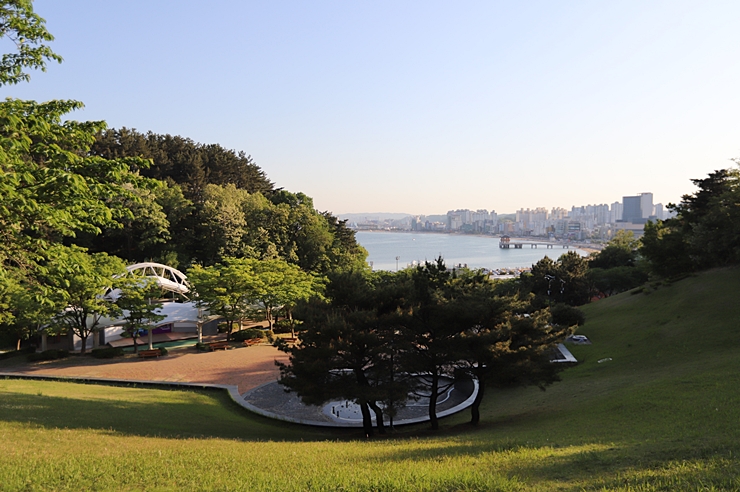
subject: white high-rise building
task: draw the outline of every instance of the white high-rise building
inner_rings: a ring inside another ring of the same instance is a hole
[[[665,220],[664,215],[664,211],[662,203],[659,203],[654,205],[654,214],[657,218],[661,220]]]
[[[613,202],[610,208],[610,223],[614,223],[619,220],[622,220],[623,210],[623,204],[620,202]]]
[[[640,193],[640,206],[642,214],[642,218],[648,218],[654,214],[653,195],[650,191],[645,193]]]

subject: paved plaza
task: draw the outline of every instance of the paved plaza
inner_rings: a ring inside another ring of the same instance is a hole
[[[147,380],[156,381],[223,384],[237,386],[240,395],[265,383],[277,381],[280,375],[274,360],[288,362],[288,356],[266,343],[259,345],[209,352],[198,352],[193,348],[171,349],[168,355],[153,359],[140,359],[133,355],[122,358],[103,360],[86,357],[73,356],[62,360],[37,363],[18,362],[24,359],[16,358],[0,362],[0,372],[63,377],[75,377],[128,380],[135,381]]]
[[[305,406],[296,394],[286,392],[283,386],[275,382],[265,384],[247,392],[242,396],[248,407],[257,413],[272,418],[311,425],[337,427],[362,427],[362,416],[358,405],[349,401],[332,401],[320,406]],[[441,417],[458,412],[471,405],[479,387],[475,381],[462,381],[452,385],[437,401],[437,416]],[[395,425],[401,425],[428,421],[428,398],[410,399],[399,409],[394,421]],[[389,420],[386,414],[383,418],[388,425]]]

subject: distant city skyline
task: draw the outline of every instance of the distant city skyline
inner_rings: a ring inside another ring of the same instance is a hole
[[[70,117],[82,120],[106,120],[111,127],[176,135],[249,153],[277,186],[312,196],[317,209],[339,214],[377,210],[420,214],[463,207],[512,211],[529,206],[567,207],[574,203],[613,203],[629,191],[651,190],[665,204],[695,190],[690,180],[734,165],[729,159],[740,156],[740,98],[736,87],[740,76],[740,2],[681,0],[669,2],[586,2],[413,1],[221,2],[212,5],[192,0],[101,2],[97,0],[35,0],[34,7],[56,39],[50,46],[66,60],[32,76],[31,83],[2,87],[2,96],[36,100],[78,99],[87,107]]]
[[[494,210],[482,209],[451,209],[445,214],[406,214],[390,213],[382,214],[361,213],[339,214],[340,218],[347,220],[349,227],[359,230],[400,230],[405,231],[527,236],[542,237],[551,240],[609,240],[621,230],[630,232],[636,237],[641,237],[647,221],[664,220],[675,214],[672,210],[666,210],[662,203],[653,203],[653,192],[643,192],[636,195],[625,195],[620,202],[571,206],[569,210],[562,207],[552,207],[549,211],[546,207],[522,208],[512,214],[498,213]]]
[[[335,214],[338,216],[363,216],[382,218],[389,216],[396,216],[397,219],[403,216],[410,216],[423,215],[427,216],[440,215],[445,215],[451,210],[482,210],[495,211],[499,216],[504,215],[515,215],[518,210],[529,208],[562,209],[569,210],[574,207],[605,205],[610,206],[616,204],[623,205],[621,201],[625,198],[643,195],[650,195],[650,203],[653,204],[654,198],[653,192],[639,192],[641,193],[624,194],[615,201],[603,200],[592,203],[579,205],[571,204],[567,206],[561,205],[529,204],[510,211],[505,209],[500,212],[496,209],[489,207],[471,208],[473,207],[455,207],[446,211],[434,211],[430,213],[411,213],[403,211],[379,211],[369,212],[365,211],[341,213]],[[658,202],[653,205],[660,207],[661,214],[668,211],[667,206],[669,202]]]

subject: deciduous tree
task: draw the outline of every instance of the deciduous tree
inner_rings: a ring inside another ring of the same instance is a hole
[[[234,323],[242,321],[255,313],[255,294],[258,287],[258,280],[255,274],[253,261],[249,259],[237,258],[227,258],[221,263],[206,268],[196,264],[188,272],[188,277],[198,304],[207,308],[211,314],[221,315],[227,323],[227,340],[230,339]]]
[[[53,101],[46,103],[36,103],[32,101],[8,100],[0,103],[0,229],[0,263],[28,266],[41,257],[49,244],[74,236],[80,231],[99,233],[102,227],[116,226],[117,220],[131,214],[128,209],[117,207],[111,200],[115,198],[139,200],[133,190],[140,182],[140,177],[130,171],[131,162],[109,160],[84,156],[96,130],[104,126],[101,122],[62,121],[62,117],[70,111],[82,107],[81,103],[73,101]],[[139,159],[132,159],[142,165]]]
[[[277,309],[281,308],[285,310],[291,320],[293,307],[300,301],[306,301],[312,297],[320,295],[321,287],[321,282],[315,275],[305,272],[296,265],[287,262],[281,259],[272,259],[268,260],[250,260],[257,282],[253,298],[262,305],[271,330],[273,325],[274,315]]]
[[[154,279],[143,277],[127,277],[123,278],[119,285],[120,295],[116,302],[121,311],[121,318],[126,321],[125,332],[130,335],[134,343],[134,352],[138,354],[138,346],[137,341],[140,331],[144,330],[150,334],[157,322],[162,321],[166,317],[158,312],[162,309],[162,303],[158,299],[161,290]],[[151,336],[149,336],[149,349],[152,349]]]
[[[11,53],[5,53],[0,60],[0,85],[13,84],[30,80],[30,76],[26,70],[31,69],[46,70],[46,61],[54,61],[61,62],[62,58],[51,50],[46,43],[55,39],[45,28],[45,20],[36,14],[33,9],[31,0],[5,0],[0,3],[0,38],[5,38],[15,45],[16,51]]]
[[[102,317],[112,318],[120,313],[120,308],[104,295],[116,285],[116,280],[126,273],[124,262],[118,258],[102,253],[89,254],[83,249],[78,247],[53,246],[49,261],[43,265],[43,283],[49,287],[51,296],[56,306],[66,306],[63,310],[52,319],[50,325],[59,330],[70,330],[82,340],[81,353],[85,354],[87,340],[90,335],[98,331]]]

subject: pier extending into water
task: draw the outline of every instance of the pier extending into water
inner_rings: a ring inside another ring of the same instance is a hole
[[[552,249],[556,244],[562,246],[563,249],[569,249],[570,245],[568,244],[563,244],[539,242],[533,242],[521,241],[511,242],[510,236],[503,236],[500,240],[499,244],[499,248],[504,249],[508,249],[512,248],[517,249],[522,249],[524,245],[529,245],[531,249],[535,249],[539,246],[544,246],[548,249]]]

